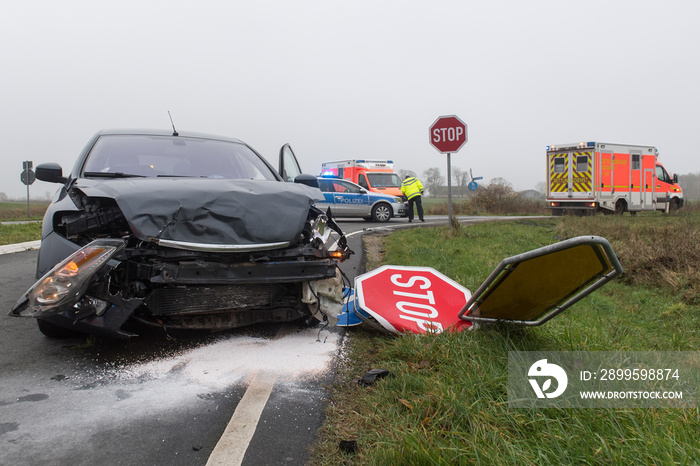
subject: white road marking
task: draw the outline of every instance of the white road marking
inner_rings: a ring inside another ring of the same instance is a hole
[[[222,436],[208,459],[207,466],[232,466],[242,464],[243,458],[257,427],[262,412],[270,395],[276,379],[274,374],[259,371],[253,374],[252,380],[236,409]]]

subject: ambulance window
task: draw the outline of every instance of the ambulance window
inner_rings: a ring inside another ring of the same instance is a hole
[[[640,155],[638,154],[632,154],[632,169],[635,170],[639,170],[640,168]]]
[[[670,178],[663,167],[658,165],[656,167],[656,173],[658,180],[666,182],[671,182]]]
[[[582,156],[577,156],[576,161],[576,171],[579,172],[588,172],[588,157],[589,156],[586,155]]]
[[[369,189],[368,183],[365,175],[364,174],[360,174],[358,178],[358,184],[364,188],[367,189]]]
[[[565,169],[565,158],[563,157],[556,157],[554,160],[554,173],[564,173]]]

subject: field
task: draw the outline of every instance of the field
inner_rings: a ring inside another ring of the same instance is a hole
[[[13,221],[36,220],[41,220],[49,204],[46,200],[41,202],[30,202],[29,207],[29,217],[27,214],[27,202],[0,202],[0,221]]]
[[[700,214],[691,213],[669,216],[658,214],[616,217],[604,216],[504,222],[464,226],[457,230],[423,228],[398,232],[384,238],[383,256],[369,263],[368,270],[382,264],[431,266],[473,291],[503,258],[575,236],[596,235],[608,238],[625,270],[624,274],[543,326],[526,329],[498,326],[471,332],[418,335],[388,336],[367,328],[352,329],[336,383],[332,386],[327,418],[311,463],[319,465],[354,464],[454,465],[459,464],[700,464],[700,409],[652,409],[509,409],[506,396],[508,351],[696,351],[700,345],[700,310],[698,264],[700,260]],[[394,374],[366,388],[356,382],[369,369],[384,368]],[[340,441],[356,441],[357,450],[349,452],[339,449]]]

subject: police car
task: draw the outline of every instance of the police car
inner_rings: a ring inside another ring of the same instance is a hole
[[[319,185],[325,200],[314,205],[323,210],[330,207],[334,217],[360,217],[368,220],[380,222],[387,222],[393,217],[407,217],[407,206],[400,197],[373,192],[369,192],[364,188],[350,181],[334,177],[318,177]]]

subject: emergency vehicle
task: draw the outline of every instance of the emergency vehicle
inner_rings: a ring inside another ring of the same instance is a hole
[[[326,177],[330,175],[349,180],[357,184],[370,191],[396,196],[403,196],[400,189],[401,185],[401,179],[393,170],[393,160],[371,160],[367,159],[361,160],[349,159],[322,163],[321,175]]]
[[[547,201],[554,215],[561,215],[565,212],[592,214],[599,212],[621,214],[627,211],[633,214],[642,211],[673,211],[683,206],[684,200],[682,190],[678,183],[677,175],[671,177],[666,170],[658,161],[658,150],[653,146],[585,142],[552,146],[547,146]]]

